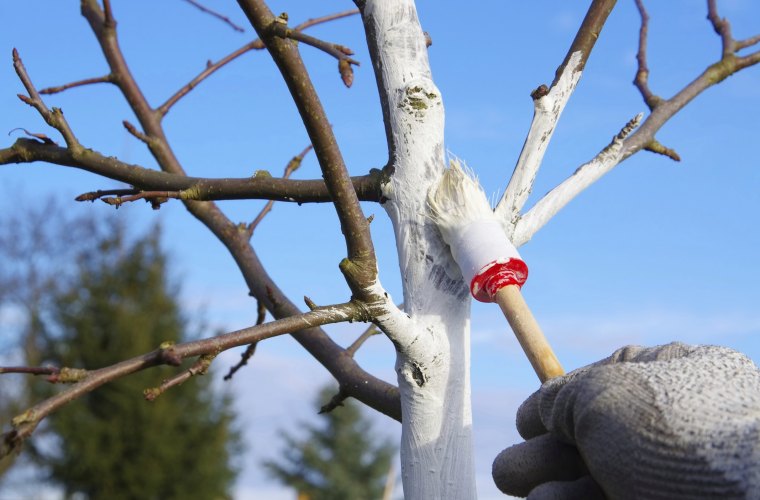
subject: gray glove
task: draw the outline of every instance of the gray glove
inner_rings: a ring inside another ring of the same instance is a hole
[[[675,343],[654,348],[624,347],[608,358],[547,382],[521,405],[517,414],[517,429],[526,441],[502,451],[493,463],[493,477],[498,487],[507,494],[538,499],[602,498],[629,499],[760,498],[760,371],[746,356],[731,349],[711,346],[692,346]]]

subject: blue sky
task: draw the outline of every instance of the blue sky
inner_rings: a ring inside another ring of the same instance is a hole
[[[598,359],[629,343],[652,345],[676,340],[732,346],[760,361],[760,266],[757,261],[760,206],[760,68],[750,68],[702,94],[663,128],[657,138],[682,156],[681,164],[644,152],[630,158],[576,199],[520,250],[532,271],[524,293],[566,368],[571,369]],[[456,1],[418,2],[423,28],[432,35],[431,64],[447,110],[447,148],[475,169],[488,194],[503,191],[533,115],[529,92],[542,83],[550,83],[583,15],[586,2],[476,2],[468,12]],[[164,123],[172,145],[190,175],[215,177],[242,176],[264,168],[276,175],[308,141],[275,67],[264,52],[249,53],[206,81],[172,109]],[[639,20],[632,0],[621,0],[609,19],[576,92],[565,111],[543,165],[530,204],[596,154],[629,119],[646,108],[632,84]],[[0,13],[6,21],[0,43],[0,132],[22,127],[60,139],[16,94],[24,91],[11,67],[11,47],[17,47],[37,88],[104,74],[107,67],[75,1],[2,2]],[[216,60],[250,40],[252,29],[240,35],[181,0],[113,2],[123,51],[151,104],[158,105],[201,70],[207,60]],[[240,497],[290,498],[257,470],[257,460],[277,454],[276,429],[310,417],[314,390],[329,377],[288,338],[262,344],[252,365],[232,382],[244,418],[249,448],[238,492]],[[498,451],[517,440],[513,424],[515,406],[538,385],[497,307],[477,304],[473,308],[473,393],[479,487],[482,498],[499,497],[490,482],[490,462]],[[214,328],[233,329],[251,324],[256,310],[232,261],[217,241],[176,203],[166,203],[158,213],[139,203],[118,210],[138,228],[161,219],[176,273],[183,281],[183,302],[192,310],[202,309]],[[319,304],[345,300],[349,292],[336,266],[345,251],[332,207],[278,204],[253,237],[257,250],[272,274],[293,297],[308,295]],[[312,29],[310,34],[352,47],[360,64],[351,90],[342,87],[334,60],[307,47],[302,49],[352,174],[362,174],[386,162],[385,142],[375,84],[358,17]],[[704,1],[649,2],[651,16],[649,60],[652,91],[668,98],[720,56],[719,41],[707,21]],[[114,88],[100,84],[45,98],[49,106],[60,106],[83,145],[130,162],[155,166],[141,144],[123,130],[121,120],[134,118]],[[118,183],[63,167],[38,164],[0,167],[0,217],[33,198],[55,194],[69,200],[81,192],[119,187]],[[390,224],[380,206],[367,203],[384,283],[400,301],[400,285]],[[760,33],[760,5],[750,0],[719,1],[720,13],[730,19],[737,39]],[[271,2],[273,12],[288,11],[292,23],[353,7],[349,1]],[[376,336],[359,354],[359,361],[372,372],[393,382],[393,351],[386,340]],[[263,203],[235,201],[221,204],[233,220],[250,221]],[[329,330],[338,341],[350,344],[362,327],[345,325]],[[245,25],[234,2],[206,1]],[[308,156],[296,177],[320,177],[314,157]],[[70,209],[105,214],[109,206],[71,202]],[[221,372],[239,355],[234,351],[217,362]],[[398,426],[378,416],[382,428],[395,436]],[[4,148],[13,142],[16,132],[0,141]]]

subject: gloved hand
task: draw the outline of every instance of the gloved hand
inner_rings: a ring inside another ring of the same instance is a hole
[[[547,382],[521,405],[517,414],[517,429],[526,441],[502,451],[493,463],[493,477],[498,487],[507,494],[538,499],[602,498],[629,499],[760,498],[760,371],[746,356],[728,348],[675,343],[653,348],[625,347],[603,360]]]

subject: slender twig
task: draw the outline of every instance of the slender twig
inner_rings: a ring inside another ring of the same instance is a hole
[[[0,374],[19,374],[42,375],[51,375],[59,372],[60,368],[49,366],[38,367],[16,366],[10,366],[8,367],[0,367]]]
[[[33,84],[19,55],[15,47],[12,52],[14,69],[29,95],[27,96],[20,94],[18,96],[23,102],[35,108],[45,121],[49,125],[59,131],[63,137],[69,149],[75,153],[81,150],[81,146],[73,133],[64,117],[61,109],[53,107],[52,111],[47,108]]]
[[[41,94],[55,94],[71,88],[100,83],[113,83],[113,78],[111,74],[103,76],[85,79],[58,86],[44,88],[38,92]]]
[[[641,23],[639,33],[639,39],[637,55],[636,57],[638,65],[636,75],[634,80],[634,84],[639,91],[651,111],[662,99],[652,93],[648,83],[649,74],[649,70],[647,62],[647,45],[648,35],[649,17],[642,0],[635,0],[635,2],[641,18]]]
[[[346,347],[346,352],[348,355],[353,357],[358,349],[371,337],[381,333],[377,326],[373,324],[368,327],[347,349]]]
[[[284,38],[288,38],[302,42],[326,53],[337,59],[339,63],[339,69],[343,82],[347,87],[351,87],[353,80],[353,72],[351,65],[358,65],[361,63],[349,57],[355,53],[345,46],[324,41],[306,34],[296,29],[289,28],[284,24],[277,22],[271,25],[271,30],[274,35]]]
[[[321,308],[317,310],[224,334],[209,338],[178,344],[171,346],[171,359],[181,360],[190,357],[206,355],[216,355],[224,350],[315,326],[352,320],[366,321],[363,308],[352,302]],[[160,348],[152,352],[131,358],[104,368],[89,371],[84,379],[30,408],[12,420],[13,430],[5,434],[0,452],[0,457],[6,456],[15,450],[30,436],[42,419],[61,407],[107,383],[144,369],[162,364],[176,364],[169,361],[165,353],[166,348]]]
[[[720,36],[722,45],[722,57],[724,58],[731,55],[736,51],[735,47],[730,24],[725,18],[721,18],[718,13],[716,0],[707,0],[708,10],[708,15],[707,17],[711,23],[716,33]]]
[[[207,64],[205,69],[157,108],[157,111],[163,116],[167,114],[171,107],[212,74],[240,56],[252,50],[261,50],[265,48],[264,43],[259,39],[255,39],[224,57],[215,63],[211,63]],[[357,14],[359,11],[354,9],[321,17],[310,19],[300,24],[293,29],[296,31],[300,31],[313,26]]]
[[[244,366],[245,366],[255,353],[258,342],[253,342],[247,346],[238,363],[230,368],[229,372],[224,377],[225,381],[231,380],[235,373]],[[256,324],[259,325],[264,323],[267,311],[265,306],[262,301],[257,301],[257,317]]]
[[[153,401],[169,389],[180,385],[189,379],[197,375],[205,375],[208,371],[212,362],[216,355],[214,354],[207,354],[199,357],[197,361],[187,369],[171,378],[165,380],[157,387],[145,389],[143,393],[146,400]]]
[[[760,35],[755,35],[755,36],[748,38],[744,40],[735,41],[734,46],[737,52],[744,49],[752,46],[756,44],[760,43]]]
[[[313,148],[309,145],[300,152],[300,153],[292,158],[285,167],[282,178],[287,179],[299,168],[306,154]],[[257,216],[248,226],[247,230],[252,235],[256,228],[268,213],[271,211],[274,204],[274,200],[269,200],[265,205]]]
[[[194,0],[184,0],[187,2],[199,9],[199,10],[212,16],[222,21],[230,26],[234,30],[238,32],[243,32],[246,30],[233,22],[230,18],[219,13],[213,10],[206,7],[198,2]]]
[[[141,132],[136,128],[134,124],[126,120],[123,120],[122,123],[125,129],[133,136],[139,140],[147,145],[149,145],[152,139],[147,135]]]
[[[321,407],[318,413],[321,414],[329,413],[338,407],[343,406],[343,402],[349,397],[349,394],[341,388],[340,388],[336,394],[325,404]]]

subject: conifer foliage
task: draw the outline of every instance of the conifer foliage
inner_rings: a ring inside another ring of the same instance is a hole
[[[363,415],[358,404],[349,399],[336,409],[322,414],[322,426],[304,423],[305,437],[299,438],[286,432],[281,433],[285,444],[280,461],[268,461],[263,465],[281,482],[296,489],[299,498],[311,500],[374,500],[382,498],[385,485],[390,469],[391,459],[396,449],[388,440],[378,441],[368,418]],[[336,390],[330,387],[322,390],[317,401],[327,401]]]
[[[236,474],[232,461],[239,448],[229,399],[212,394],[210,377],[194,377],[180,386],[172,388],[150,403],[142,398],[143,391],[178,373],[182,368],[162,367],[141,372],[113,382],[73,402],[49,418],[48,429],[56,438],[55,451],[42,455],[40,460],[49,470],[52,479],[64,488],[66,495],[88,498],[131,499],[227,498]],[[157,232],[136,241],[129,242],[120,229],[104,239],[93,243],[79,255],[77,278],[55,296],[42,351],[42,358],[58,366],[94,369],[154,349],[163,343],[187,338],[188,321],[184,318],[177,301],[177,289],[167,277],[167,259],[160,246]]]

